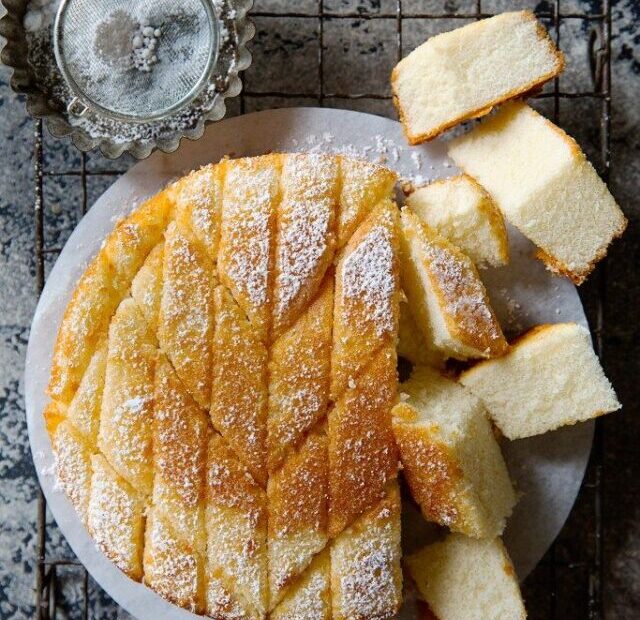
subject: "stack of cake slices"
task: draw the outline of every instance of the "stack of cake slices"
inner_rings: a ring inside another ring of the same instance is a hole
[[[539,325],[507,344],[480,277],[481,270],[507,265],[509,253],[506,222],[515,227],[537,247],[537,255],[551,271],[581,284],[605,255],[612,240],[623,233],[627,222],[608,189],[572,138],[521,100],[563,71],[565,60],[531,12],[523,11],[499,15],[429,39],[395,66],[392,77],[394,99],[410,144],[432,139],[465,120],[489,115],[485,120],[448,142],[448,155],[463,173],[419,188],[410,187],[401,216],[401,270],[406,303],[402,303],[398,352],[414,366],[409,379],[400,386],[400,402],[393,408],[393,425],[406,481],[425,518],[448,529],[451,533],[406,559],[405,566],[429,613],[438,620],[519,620],[526,617],[515,573],[500,538],[517,499],[496,437],[512,440],[533,436],[617,410],[621,406],[593,351],[588,330],[576,324]]]

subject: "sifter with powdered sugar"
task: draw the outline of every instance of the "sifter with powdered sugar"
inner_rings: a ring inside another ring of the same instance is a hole
[[[53,25],[53,44],[57,64],[75,96],[68,104],[69,114],[86,115],[91,109],[114,119],[143,122],[163,118],[189,104],[206,85],[216,60],[218,45],[218,25],[213,6],[206,0],[182,0],[178,3],[171,0],[103,0],[95,5],[103,17],[96,18],[94,10],[88,10],[85,0],[62,0]]]
[[[167,152],[174,151],[182,137],[197,138],[203,134],[205,122],[221,119],[225,112],[224,98],[239,94],[241,87],[238,73],[250,64],[250,55],[244,47],[255,31],[246,16],[252,0],[101,0],[97,2],[82,0],[31,0],[25,3],[21,24],[25,41],[9,41],[7,46],[26,44],[26,63],[14,62],[16,84],[28,83],[28,88],[18,89],[26,93],[30,112],[45,119],[50,132],[57,136],[69,136],[77,147],[85,151],[97,147],[108,157],[117,157],[127,151],[140,158],[149,155],[156,147]]]

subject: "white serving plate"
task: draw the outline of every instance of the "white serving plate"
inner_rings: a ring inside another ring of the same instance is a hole
[[[179,150],[171,155],[158,152],[131,168],[98,199],[68,240],[48,278],[33,319],[28,347],[25,375],[25,392],[29,437],[39,480],[53,515],[75,554],[101,586],[125,609],[140,620],[193,619],[198,617],[169,603],[144,586],[130,580],[97,550],[64,493],[57,487],[53,473],[53,456],[43,417],[54,339],[67,303],[77,281],[115,222],[148,196],[162,188],[168,181],[195,167],[229,156],[249,156],[274,151],[333,151],[376,161],[386,157],[386,164],[402,176],[422,180],[450,176],[457,171],[447,159],[443,143],[438,141],[415,147],[407,146],[399,122],[363,113],[331,109],[295,108],[258,112],[222,121],[209,127],[204,137],[195,143],[184,140]],[[522,496],[508,524],[504,538],[521,580],[532,570],[561,530],[579,491],[592,444],[593,423],[585,423],[541,436],[503,444],[512,478]],[[511,265],[482,272],[495,308],[506,331],[514,334],[538,323],[572,321],[587,325],[577,290],[568,280],[552,276],[533,256],[533,246],[510,227]],[[403,547],[413,550],[427,534],[419,519],[409,511],[404,520]],[[402,618],[415,618],[413,605],[406,605]]]

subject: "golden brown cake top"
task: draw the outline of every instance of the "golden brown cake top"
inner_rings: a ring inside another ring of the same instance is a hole
[[[397,394],[395,346],[399,304],[398,211],[390,196],[395,179],[393,173],[372,164],[329,155],[275,154],[211,164],[178,180],[118,224],[79,281],[59,329],[49,389],[52,400],[46,414],[61,483],[98,545],[122,570],[179,606],[216,618],[287,618],[302,608],[318,610],[318,617],[368,617],[373,607],[378,618],[393,617],[400,602],[399,510],[389,512],[379,538],[368,541],[365,526],[394,497],[398,458],[393,441],[390,412]],[[355,548],[370,545],[388,563],[371,577],[382,596],[374,603],[349,586],[371,561]]]

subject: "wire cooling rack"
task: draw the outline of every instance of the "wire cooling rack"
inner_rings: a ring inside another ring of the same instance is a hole
[[[534,582],[533,593],[544,592],[546,602],[543,611],[538,607],[535,596],[527,600],[531,618],[585,618],[596,620],[604,618],[603,597],[603,423],[598,419],[592,452],[581,495],[586,498],[589,530],[585,535],[590,549],[577,560],[560,553],[555,542],[529,580]],[[317,72],[316,88],[311,92],[290,92],[246,89],[240,97],[240,113],[245,111],[247,101],[274,98],[282,100],[310,99],[321,105],[331,105],[331,100],[338,100],[347,107],[356,100],[390,100],[392,95],[375,92],[330,92],[325,86],[327,71],[326,62],[325,25],[334,20],[350,20],[352,27],[360,27],[371,20],[395,20],[395,45],[397,60],[409,51],[403,45],[405,20],[469,20],[489,17],[493,14],[484,10],[482,0],[476,0],[471,11],[452,12],[446,9],[456,3],[443,0],[441,13],[431,8],[437,2],[426,0],[421,4],[431,7],[429,12],[416,12],[416,0],[407,8],[408,0],[382,0],[392,11],[328,10],[331,0],[313,0],[302,5],[298,0],[290,0],[275,6],[286,10],[260,10],[260,6],[250,14],[256,19],[291,18],[314,22],[319,40],[317,56],[307,70]],[[552,99],[551,117],[557,121],[562,101],[592,100],[598,104],[599,134],[599,162],[595,162],[605,182],[610,174],[611,82],[611,5],[609,0],[604,0],[595,12],[564,12],[561,0],[531,6],[549,28],[552,36],[559,45],[563,23],[574,19],[587,24],[589,64],[593,88],[578,92],[563,92],[557,78],[549,90],[538,95],[537,99]],[[73,608],[72,617],[89,618],[91,605],[88,573],[78,561],[48,557],[46,544],[50,534],[44,497],[40,490],[37,505],[37,530],[35,602],[35,619],[52,620],[67,615],[66,610]],[[81,154],[80,167],[69,170],[46,170],[42,121],[36,121],[34,155],[35,176],[34,227],[35,232],[34,245],[37,294],[42,291],[45,281],[45,264],[48,256],[57,254],[61,248],[45,245],[45,196],[42,183],[46,177],[80,177],[82,215],[88,208],[88,178],[93,175],[117,177],[123,170],[95,170],[89,166],[87,154]],[[587,307],[596,350],[600,356],[605,335],[604,305],[606,286],[606,261],[597,269],[592,286],[595,302]],[[576,601],[564,589],[560,573],[578,571],[586,584],[581,590],[587,600]],[[80,599],[65,603],[60,576],[62,572],[66,581],[72,573]],[[380,75],[381,91],[386,92],[387,73]],[[380,0],[369,0],[372,7],[381,6]]]

